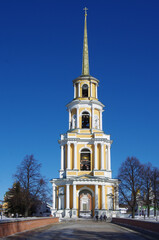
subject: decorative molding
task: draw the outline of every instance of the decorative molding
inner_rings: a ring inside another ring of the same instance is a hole
[[[81,117],[83,113],[84,112],[88,112],[91,117],[91,113],[90,110],[89,110],[86,108],[80,112],[79,116]]]
[[[79,198],[79,193],[84,190],[88,190],[89,191],[92,193],[92,197],[94,197],[94,193],[92,189],[88,187],[85,186],[81,188],[77,191],[77,195]]]
[[[93,138],[89,139],[91,138],[86,139],[85,137],[85,139],[77,138],[66,138],[62,140],[58,140],[58,143],[61,144],[67,144],[67,142],[73,143],[76,142],[80,143],[82,142],[88,144],[94,144],[94,142],[102,143],[104,142],[107,144],[105,145],[111,144],[114,142],[111,140],[109,140],[105,138]],[[85,135],[87,134],[82,134]]]

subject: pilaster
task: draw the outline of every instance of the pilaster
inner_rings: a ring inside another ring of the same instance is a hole
[[[52,184],[53,192],[53,203],[52,201],[53,210],[57,209],[56,208],[56,187],[55,183]]]
[[[98,208],[98,185],[96,183],[95,188],[95,210],[99,209]]]
[[[77,170],[77,142],[75,142],[74,145],[74,170]]]
[[[97,170],[97,142],[95,142],[94,145],[94,170]]]
[[[102,185],[102,210],[105,210],[105,185]]]
[[[70,169],[70,142],[67,142],[67,169]]]
[[[64,147],[65,146],[61,145],[61,171],[65,170],[64,169]]]
[[[104,168],[104,142],[102,142],[101,145],[101,170],[105,169]]]

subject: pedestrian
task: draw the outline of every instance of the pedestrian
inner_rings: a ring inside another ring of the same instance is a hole
[[[105,214],[104,216],[104,221],[108,220],[107,219],[107,216]]]

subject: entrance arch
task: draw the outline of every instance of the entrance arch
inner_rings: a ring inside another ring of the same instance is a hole
[[[84,189],[80,191],[79,194],[79,217],[83,217],[87,218],[88,217],[92,217],[93,209],[93,199],[92,192],[86,189]]]

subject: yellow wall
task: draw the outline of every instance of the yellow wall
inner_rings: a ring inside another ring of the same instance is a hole
[[[76,204],[77,208],[77,217],[79,214],[79,197],[78,195]],[[95,195],[92,199],[92,203],[93,213],[94,216],[95,201]],[[86,185],[86,187],[90,188],[94,193],[95,190],[95,186],[93,185]],[[85,186],[81,185],[77,185],[76,188],[77,192],[78,191]]]
[[[74,160],[73,162],[74,158],[74,146],[72,143],[70,146],[70,169],[73,169],[73,164]]]
[[[75,96],[77,99],[78,95],[78,84],[76,84],[76,96]]]
[[[95,109],[94,110],[94,115],[97,115],[99,118],[100,120],[100,114],[99,110]]]
[[[102,186],[99,185],[98,188],[98,208],[101,209],[102,209]],[[108,185],[109,186],[105,186],[105,208],[108,209],[107,200],[108,188],[112,188],[112,193],[114,196],[114,186]],[[73,206],[73,187],[74,186],[70,185],[70,207],[72,210]],[[78,211],[79,209],[79,196],[77,196],[77,191],[78,191],[85,186],[82,185],[77,185],[76,188],[76,192],[77,200],[76,204]],[[64,199],[64,208],[66,208],[66,187],[65,185],[61,185],[60,187],[64,187],[65,198]],[[95,193],[95,187],[94,185],[86,185],[86,187],[90,188],[94,193]],[[93,204],[92,202],[93,205],[92,206],[94,210],[95,206],[95,194],[94,195],[94,196],[92,200]],[[59,185],[57,188],[57,197],[58,195],[59,189]],[[58,207],[58,198],[56,199],[57,205],[57,209]],[[114,209],[115,207],[115,200],[114,202]],[[94,211],[93,210],[93,215],[94,215]],[[78,213],[79,215],[79,210]]]
[[[81,148],[85,148],[85,144],[78,144],[77,147],[77,169],[81,170],[80,169],[80,150]],[[94,154],[90,154],[91,160],[90,158],[91,162],[91,172],[93,169],[94,165],[93,161],[94,163],[93,158],[94,160]],[[95,145],[87,145],[86,148],[89,147],[87,148],[91,149],[92,153],[94,152],[93,146]],[[82,171],[83,175],[85,172],[86,171]]]
[[[98,208],[101,209],[102,204],[101,203],[101,199],[102,201],[101,195],[102,191],[101,190],[101,186],[99,184],[98,189]]]
[[[90,113],[90,115],[91,115],[91,108],[80,108],[79,111],[79,115],[81,115],[82,111],[86,111]],[[81,129],[82,127],[82,116],[80,116],[79,119],[79,125]],[[90,122],[90,129],[91,127],[91,123],[92,121],[91,118],[92,120],[91,116],[90,117],[89,121],[90,120],[89,124]]]
[[[82,86],[85,84],[89,85],[88,86],[88,97],[90,97],[90,82],[88,81],[82,81],[80,85],[80,95],[82,98]]]
[[[94,82],[92,85],[92,95],[95,99],[96,97],[96,88]]]
[[[104,169],[106,169],[106,145],[104,143]]]
[[[76,108],[75,108],[71,110],[71,119],[73,115],[76,114]]]
[[[80,82],[80,98],[82,98],[82,88],[83,84],[87,84],[88,86],[88,98],[90,98],[90,81],[84,80],[78,80],[76,83],[76,96],[74,97],[78,98],[79,97],[78,94],[78,85]],[[96,98],[96,86],[97,82],[92,80],[91,83],[92,81],[92,98]]]

